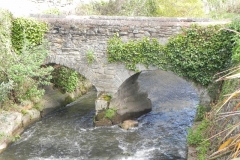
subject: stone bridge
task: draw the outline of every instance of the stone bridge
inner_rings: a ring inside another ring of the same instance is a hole
[[[102,93],[114,95],[116,97],[118,91],[118,97],[124,98],[120,94],[120,86],[130,77],[136,74],[136,73],[125,68],[125,65],[120,63],[108,63],[106,51],[108,39],[117,33],[121,37],[123,41],[127,41],[131,39],[138,39],[145,36],[153,38],[157,38],[162,45],[167,42],[169,37],[178,33],[179,33],[182,27],[188,27],[192,24],[206,25],[220,23],[218,22],[214,22],[207,19],[172,18],[128,17],[89,16],[83,16],[79,17],[75,16],[68,16],[64,17],[36,17],[40,20],[47,22],[50,27],[47,37],[51,43],[50,54],[45,63],[56,63],[70,68],[75,70],[87,78],[96,87],[98,94]],[[106,108],[106,102],[101,102],[97,100],[96,106],[96,110],[101,110],[102,108]],[[93,54],[94,59],[93,63],[88,63],[87,56],[89,54]],[[144,66],[139,65],[138,68],[140,71],[147,70]],[[134,78],[134,82],[138,78]]]

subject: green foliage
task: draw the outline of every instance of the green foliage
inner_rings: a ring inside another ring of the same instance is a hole
[[[13,141],[11,142],[16,142],[17,140],[21,138],[22,137],[18,134],[16,135],[14,137],[13,136],[11,140]]]
[[[108,58],[108,62],[121,62],[125,63],[127,68],[131,70],[137,71],[136,64],[143,64],[148,67],[149,65],[153,65],[164,69],[166,68],[178,74],[195,82],[206,86],[212,82],[213,75],[227,67],[229,65],[233,46],[232,43],[232,32],[224,30],[220,30],[222,26],[213,26],[203,27],[194,25],[187,29],[183,29],[181,33],[175,36],[171,37],[165,47],[164,47],[155,39],[144,38],[140,40],[130,40],[129,42],[123,43],[121,39],[115,35],[115,36],[109,39],[107,48]]]
[[[197,145],[201,144],[204,140],[204,133],[209,125],[210,125],[210,122],[206,120],[203,120],[197,127],[195,130],[191,129],[188,130],[188,134],[187,138],[188,144],[193,145]]]
[[[11,49],[11,32],[12,22],[11,24],[12,18],[12,14],[8,11],[0,8],[0,45],[1,43],[0,48],[0,53],[5,53],[2,55],[9,53],[10,53]],[[0,61],[2,61],[1,55],[0,57]]]
[[[207,110],[207,107],[206,106],[198,105],[197,110],[196,116],[195,117],[195,121],[199,121],[203,120],[205,114]]]
[[[159,66],[157,67],[161,68],[166,64],[164,59],[163,56],[163,46],[159,44],[158,40],[156,39],[150,39],[146,37],[138,41],[136,40],[132,40],[126,43],[123,43],[121,39],[119,37],[115,36],[108,40],[108,45],[107,49],[108,59],[109,62],[117,62],[119,61],[125,63],[127,68],[131,70],[137,71],[136,64],[143,64],[147,67],[150,65]]]
[[[56,66],[53,72],[52,73],[53,78],[52,78],[51,82],[54,83],[55,86],[59,88],[64,92],[72,92],[77,88],[80,77],[78,73],[75,71],[67,68],[63,66]]]
[[[207,129],[210,125],[211,123],[207,120],[204,119],[197,127],[197,128],[193,130],[194,129],[190,129],[188,130],[187,141],[189,145],[192,145],[197,146],[196,151],[197,149],[198,159],[201,160],[205,160],[206,158],[207,153],[209,149],[210,144],[209,141],[205,140],[205,135],[207,131]]]
[[[48,9],[44,11],[43,10],[43,14],[52,15],[60,15],[61,13],[59,9],[57,8],[50,8]]]
[[[112,96],[110,95],[103,95],[103,99],[108,102],[110,102],[112,98]]]
[[[21,113],[24,115],[26,115],[28,113],[27,110],[23,109],[22,111],[21,109]]]
[[[207,152],[209,151],[210,143],[209,141],[204,141],[195,149],[197,150],[198,160],[206,160],[207,158]]]
[[[169,69],[180,75],[188,78],[193,81],[201,84],[207,86],[212,80],[213,75],[222,70],[227,66],[231,57],[232,46],[231,39],[232,37],[230,32],[224,30],[220,30],[221,26],[211,26],[203,27],[195,25],[187,29],[183,29],[182,33],[175,36],[170,39],[166,46],[165,50],[168,63],[171,64]]]
[[[11,42],[13,42],[11,38],[16,37],[18,33],[20,38],[22,34],[23,35],[27,35],[33,33],[24,29],[23,25],[28,27],[31,24],[23,24],[21,30],[16,30],[16,23],[20,22],[18,27],[22,26],[21,25],[21,21],[27,22],[36,23],[35,28],[38,22],[30,20],[31,21],[17,19],[13,20],[11,15],[8,11],[0,10],[0,39],[1,43],[0,48],[0,90],[0,94],[1,108],[6,108],[5,105],[11,106],[15,103],[20,103],[26,100],[30,100],[34,102],[40,99],[44,92],[44,90],[38,88],[40,85],[49,84],[50,78],[51,78],[50,74],[53,68],[49,67],[41,67],[48,53],[46,49],[48,44],[44,43],[37,46],[32,46],[35,40],[32,41],[27,39],[19,39],[19,43],[15,38],[15,43],[18,43],[18,47],[19,45],[23,54],[18,55],[12,52],[12,47]],[[28,37],[35,39],[39,39],[38,36],[34,37],[36,35],[34,34]],[[24,31],[28,33],[20,33]],[[44,33],[42,30],[42,34]]]
[[[106,118],[112,119],[116,114],[117,109],[115,108],[110,108],[106,110],[105,115]]]
[[[202,17],[204,12],[203,12],[201,0],[177,0],[179,1],[171,0],[166,1],[164,0],[112,0],[108,2],[103,1],[97,2],[93,2],[89,4],[85,4],[77,7],[77,14],[82,15],[90,14],[107,15],[131,16],[155,16],[178,17]]]
[[[87,56],[87,60],[89,64],[92,64],[95,59],[94,52],[92,50],[88,50],[90,51],[87,51],[86,56]]]
[[[229,28],[239,33],[235,33],[234,37],[233,38],[234,44],[232,56],[232,60],[233,64],[239,64],[240,62],[240,18],[237,18],[233,20],[229,27],[231,27]]]
[[[9,93],[10,95],[12,88],[13,90],[14,85],[13,87],[13,82],[11,79],[10,81],[6,83],[4,82],[3,81],[0,85],[0,94],[1,92],[0,97],[0,102],[6,101],[8,98]],[[1,107],[1,102],[0,105]]]
[[[32,107],[39,111],[42,111],[43,109],[43,107],[41,103],[37,103]]]
[[[219,100],[223,101],[223,100],[227,98],[226,94],[227,95],[232,94],[234,91],[235,93],[236,88],[238,88],[239,82],[240,80],[238,79],[232,79],[230,80],[224,81],[222,86],[220,95],[219,96]]]
[[[1,140],[6,137],[6,133],[2,132],[0,132],[0,140]]]
[[[16,53],[22,53],[22,50],[26,44],[26,43],[31,46],[35,46],[41,44],[43,40],[45,32],[48,30],[48,27],[46,23],[40,22],[36,20],[32,19],[20,18],[16,18],[18,19],[14,19],[12,23],[13,24],[12,29],[12,36],[11,38],[12,44]]]
[[[38,89],[39,85],[45,85],[50,84],[51,75],[50,74],[53,69],[51,68],[53,67],[41,67],[48,53],[46,49],[46,46],[47,45],[43,44],[38,46],[30,48],[23,48],[23,50],[22,54],[13,56],[14,56],[14,60],[9,68],[5,68],[7,75],[8,79],[14,81],[15,86],[13,90],[13,93],[15,101],[20,102],[24,101],[24,100],[36,98],[38,99],[44,94],[44,90],[42,89]]]
[[[212,18],[220,19],[227,18],[233,18],[237,16],[239,16],[240,10],[240,1],[236,0],[207,0],[208,4],[207,4],[210,11],[210,16],[211,14]]]
[[[202,1],[198,0],[176,0],[178,1],[171,0],[165,1],[167,0],[155,0],[156,8],[157,8],[156,11],[155,16],[159,16],[174,17],[203,17],[204,14],[203,9],[203,5]]]

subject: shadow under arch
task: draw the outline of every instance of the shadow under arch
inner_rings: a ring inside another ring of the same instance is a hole
[[[94,90],[97,91],[96,87],[92,84],[90,80],[86,78],[86,77],[75,70],[66,66],[60,64],[52,63],[46,63],[48,64],[44,64],[44,66],[52,66],[54,69],[63,67],[69,69],[69,73],[71,71],[76,71],[76,72],[78,75],[79,81],[74,91],[70,93],[65,91],[60,87],[55,84],[54,83],[52,79],[50,85],[42,86],[45,91],[45,93],[43,99],[43,103],[44,105],[42,113],[41,111],[41,116],[43,117],[47,114],[55,110],[56,108],[64,106],[74,101],[75,99],[80,97],[85,94],[90,90]],[[54,72],[53,70],[52,74]]]
[[[117,108],[117,113],[121,116],[123,120],[139,117],[153,110],[160,110],[164,112],[167,111],[175,110],[190,109],[195,115],[196,107],[199,102],[199,93],[192,83],[177,75],[170,71],[166,71],[158,69],[155,70],[146,70],[135,74],[122,83],[117,92],[114,96],[110,104],[110,108],[114,107]]]

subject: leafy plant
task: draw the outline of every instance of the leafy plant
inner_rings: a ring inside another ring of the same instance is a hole
[[[205,114],[207,110],[206,106],[200,105],[198,105],[197,109],[196,118],[195,116],[195,121],[199,121],[203,120]]]
[[[21,109],[21,113],[24,115],[26,115],[28,113],[27,110],[23,109],[22,111]]]
[[[12,18],[13,18],[11,13],[8,11],[0,8],[0,45],[1,43],[0,50],[1,55],[0,57],[0,61],[2,61],[3,57],[3,55],[7,54],[11,52],[11,34],[12,22],[11,24]]]
[[[232,62],[233,64],[237,64],[240,63],[240,18],[235,18],[232,22],[229,27],[234,34],[233,39],[234,43],[233,41],[234,44],[232,56]]]
[[[48,9],[44,11],[43,10],[43,14],[52,15],[60,15],[61,13],[61,11],[57,8],[50,8]]]
[[[232,41],[232,33],[225,30],[221,30],[221,26],[209,26],[205,27],[194,25],[189,28],[183,29],[181,33],[175,36],[171,37],[165,47],[159,44],[158,40],[145,37],[140,40],[131,40],[125,43],[123,43],[119,37],[115,36],[109,39],[107,48],[108,60],[110,62],[122,62],[126,64],[126,68],[131,70],[138,71],[135,64],[144,64],[147,68],[150,64],[164,69],[168,69],[182,76],[202,85],[206,86],[212,82],[213,75],[227,67],[229,65],[233,46]]]
[[[52,73],[52,77],[53,77],[51,81],[55,86],[59,88],[64,92],[72,92],[77,88],[80,77],[78,73],[76,71],[66,68],[68,67],[60,66],[55,66],[55,68],[53,72]]]
[[[0,105],[1,107],[1,102],[3,102],[8,99],[8,95],[10,94],[12,89],[13,89],[14,85],[13,87],[13,82],[11,79],[10,81],[6,83],[4,82],[3,81],[0,85],[0,94],[1,92],[0,97]]]
[[[6,133],[2,132],[0,132],[0,140],[2,140],[2,139],[7,137]]]
[[[211,17],[218,19],[229,18],[233,18],[237,16],[239,16],[240,10],[239,12],[240,6],[240,2],[237,0],[207,0],[207,7],[210,12]]]
[[[182,33],[175,36],[171,37],[165,48],[166,56],[167,61],[170,65],[169,69],[180,75],[205,86],[212,82],[213,75],[227,67],[230,62],[231,55],[233,46],[231,41],[232,37],[232,33],[225,30],[220,30],[222,26],[211,26],[203,27],[194,25],[187,29],[183,29]]]
[[[138,71],[136,67],[136,64],[143,64],[147,67],[150,65],[156,66],[160,68],[163,68],[166,63],[164,57],[163,50],[163,46],[159,43],[157,39],[152,39],[145,37],[143,39],[136,41],[138,40],[130,40],[129,42],[123,43],[121,39],[117,36],[115,34],[115,36],[109,39],[108,42],[107,52],[108,56],[108,61],[111,62],[121,62],[125,63],[126,67],[127,68],[131,70]]]
[[[92,64],[95,59],[94,52],[92,50],[88,50],[86,54],[88,63],[91,64]]]
[[[32,107],[39,111],[42,111],[43,109],[43,107],[41,103],[37,103]]]
[[[16,102],[21,102],[28,99],[32,99],[35,98],[40,99],[40,97],[44,94],[44,90],[42,89],[38,89],[39,85],[45,85],[50,84],[51,75],[50,74],[53,69],[52,67],[41,67],[48,53],[46,49],[46,45],[43,44],[32,48],[25,48],[22,53],[23,54],[17,55],[15,55],[15,61],[12,62],[11,66],[8,67],[10,68],[6,68],[7,77],[13,81],[14,81],[15,86],[12,92],[13,98],[14,98]]]
[[[207,158],[207,154],[209,150],[210,144],[210,142],[208,141],[204,141],[196,148],[198,156],[198,160],[206,160]]]
[[[190,129],[188,130],[187,141],[189,145],[192,145],[197,146],[196,151],[197,149],[198,155],[198,159],[205,160],[206,158],[207,153],[209,149],[210,144],[208,140],[205,139],[205,135],[210,124],[210,122],[206,120],[203,120],[197,127],[197,128],[193,130],[194,129]]]
[[[16,135],[11,139],[13,141],[11,142],[16,142],[17,140],[21,138],[22,137],[18,134]]]
[[[162,0],[114,0],[107,2],[103,1],[97,2],[93,2],[89,4],[82,4],[76,8],[77,12],[77,14],[83,15],[96,14],[101,15],[105,15],[136,16],[155,16],[178,17],[202,17],[204,13],[202,7],[202,2],[199,0],[177,0],[179,1],[170,0],[166,1]]]
[[[26,45],[27,44],[29,46],[35,46],[41,44],[43,40],[45,32],[48,30],[48,27],[46,23],[42,22],[32,19],[21,18],[17,18],[12,21],[12,34],[11,39],[13,47],[15,51],[15,52],[19,54],[23,52],[22,50]]]
[[[202,1],[196,0],[180,0],[176,1],[168,0],[170,1],[160,0],[155,0],[155,3],[157,7],[156,14],[158,16],[177,17],[203,17],[204,13],[202,6],[203,6]]]
[[[40,23],[40,26],[43,25],[42,23],[35,21],[23,19],[17,19],[13,20],[11,14],[7,11],[0,9],[0,35],[2,44],[0,46],[0,54],[1,52],[0,61],[0,88],[1,108],[10,108],[8,106],[15,106],[14,103],[20,103],[26,100],[31,100],[35,102],[40,99],[44,92],[45,91],[39,88],[40,85],[50,84],[49,83],[51,77],[50,74],[53,68],[49,67],[41,67],[48,53],[47,50],[47,44],[43,42],[41,38],[41,45],[32,45],[39,37],[34,34],[28,37],[36,40],[30,41],[23,37],[23,35],[27,35],[33,33],[22,26],[27,26],[31,25],[32,31],[34,27],[36,27],[35,31],[41,28],[41,34],[43,34],[45,30],[43,32],[42,28],[27,23],[33,23],[37,25]],[[22,54],[18,55],[12,52],[12,47],[11,42],[15,42],[20,49]],[[27,33],[21,33],[21,31],[25,32]],[[21,23],[23,20],[25,23]],[[22,29],[16,29],[20,27]],[[15,41],[12,39],[16,38]]]
[[[112,98],[112,96],[110,95],[103,95],[103,99],[108,102],[110,102]]]
[[[106,110],[105,115],[106,118],[112,119],[116,114],[117,109],[115,108],[110,108]]]

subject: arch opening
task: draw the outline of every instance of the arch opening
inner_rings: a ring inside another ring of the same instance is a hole
[[[81,74],[79,73],[75,70],[60,64],[53,63],[44,64],[47,66],[51,66],[55,69],[52,71],[52,75],[51,84],[46,86],[43,86],[44,91],[45,89],[45,94],[43,98],[44,107],[41,113],[43,117],[44,116],[50,112],[54,111],[56,108],[64,106],[74,101],[78,98],[85,94],[90,90],[96,90],[96,88],[91,82],[91,81]]]
[[[116,108],[117,118],[112,118],[112,124],[116,124],[128,119],[134,119],[139,117],[153,110],[157,110],[161,112],[176,111],[180,110],[189,109],[194,116],[196,109],[196,107],[199,101],[199,94],[196,89],[193,85],[193,83],[189,82],[182,78],[172,72],[160,70],[146,70],[135,74],[131,76],[122,83],[119,88],[116,94],[114,94],[112,99],[109,104],[107,109]]]

